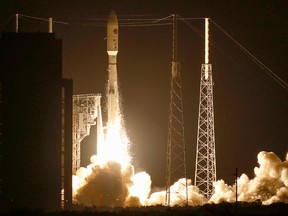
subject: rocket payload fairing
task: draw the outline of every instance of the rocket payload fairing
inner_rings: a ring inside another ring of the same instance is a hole
[[[107,42],[108,64],[108,81],[107,92],[108,96],[107,100],[108,118],[108,126],[116,125],[115,124],[115,122],[116,118],[120,112],[119,103],[119,94],[118,90],[117,73],[117,64],[118,42],[118,20],[116,15],[114,11],[111,11],[111,12],[108,19],[107,26]]]

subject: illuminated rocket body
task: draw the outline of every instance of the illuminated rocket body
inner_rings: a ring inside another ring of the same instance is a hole
[[[108,84],[107,88],[108,98],[107,104],[108,114],[108,126],[110,126],[115,125],[115,121],[120,111],[119,108],[119,94],[118,90],[117,73],[117,64],[118,42],[118,20],[116,15],[114,11],[111,11],[111,12],[108,19],[107,28],[107,42],[108,64]]]

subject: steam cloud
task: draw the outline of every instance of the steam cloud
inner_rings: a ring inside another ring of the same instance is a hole
[[[110,161],[102,166],[93,164],[89,167],[80,169],[74,178],[81,179],[85,178],[81,183],[83,186],[78,189],[74,196],[75,203],[81,204],[88,207],[96,206],[115,207],[125,206],[125,202],[127,197],[129,193],[128,187],[132,184],[131,178],[133,174],[133,168],[134,167],[130,166],[123,170],[120,164],[114,161]]]
[[[253,202],[258,201],[265,205],[268,205],[277,202],[281,202],[288,203],[288,153],[286,156],[286,160],[282,162],[277,155],[272,152],[267,152],[263,151],[258,154],[258,159],[259,167],[254,168],[255,177],[250,180],[246,174],[242,174],[238,180],[238,201]],[[215,203],[219,203],[224,201],[231,202],[235,202],[236,198],[236,189],[235,185],[231,186],[227,185],[222,179],[214,183],[215,191],[214,195],[211,197],[210,201]]]
[[[165,191],[156,192],[151,194],[151,177],[145,172],[134,174],[134,169],[132,165],[123,168],[118,162],[110,161],[103,165],[92,164],[85,168],[78,169],[76,176],[73,177],[73,184],[77,184],[74,190],[74,201],[79,204],[90,207],[94,206],[98,207],[103,206],[111,207],[164,205],[165,201]],[[281,161],[278,156],[271,152],[262,151],[258,155],[258,159],[259,167],[254,168],[255,177],[250,180],[246,174],[242,174],[238,180],[238,200],[248,202],[260,202],[265,205],[277,202],[283,202],[288,203],[288,155],[287,153],[285,161]],[[204,196],[199,193],[199,189],[195,186],[193,186],[191,180],[187,178],[188,188],[188,205],[193,206],[205,205],[205,203],[236,202],[236,185],[227,185],[222,179],[214,183],[215,192],[208,202]],[[185,179],[180,179],[171,186],[171,197],[170,206],[180,206],[185,205],[185,196],[186,192],[184,187]]]

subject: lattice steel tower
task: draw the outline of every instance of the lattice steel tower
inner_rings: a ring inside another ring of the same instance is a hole
[[[182,85],[181,80],[180,65],[177,59],[177,19],[176,15],[173,15],[173,32],[172,55],[172,71],[170,93],[169,119],[168,126],[168,134],[167,153],[166,176],[166,190],[165,205],[171,206],[170,200],[174,193],[178,195],[182,195],[185,201],[182,205],[188,204],[188,193],[187,188],[186,167],[185,150],[184,129],[183,109],[182,96]],[[172,191],[170,187],[175,182],[181,178],[186,178],[183,182],[183,191]]]
[[[76,171],[80,168],[81,142],[84,138],[90,134],[90,129],[91,125],[95,125],[97,123],[97,154],[99,154],[99,143],[102,142],[103,138],[102,113],[101,115],[101,94],[82,94],[80,95],[73,95],[73,143],[72,166],[72,173],[76,175]],[[97,117],[97,122],[95,120]]]
[[[197,144],[196,155],[195,180],[195,184],[205,196],[209,199],[212,195],[214,191],[213,182],[216,181],[216,164],[215,143],[214,120],[213,95],[212,65],[209,62],[209,22],[208,18],[205,18],[205,64],[202,64],[201,70],[200,93],[199,107],[198,124]]]

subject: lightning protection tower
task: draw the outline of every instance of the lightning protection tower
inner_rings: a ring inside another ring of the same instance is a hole
[[[202,64],[201,70],[200,93],[199,108],[198,123],[197,144],[196,155],[195,178],[195,184],[206,197],[208,199],[211,197],[214,191],[213,182],[216,181],[216,165],[215,144],[214,121],[213,94],[212,66],[209,63],[209,19],[205,17],[205,64]]]
[[[169,119],[168,126],[168,134],[167,153],[166,176],[166,190],[165,205],[170,206],[171,197],[174,193],[183,197],[185,201],[179,205],[188,205],[188,193],[187,188],[186,167],[185,150],[184,129],[183,109],[182,96],[182,86],[180,69],[180,65],[177,59],[177,19],[176,15],[173,15],[173,32],[172,55],[172,71],[170,93]],[[170,186],[179,179],[184,177],[183,186],[181,191],[173,191]]]

